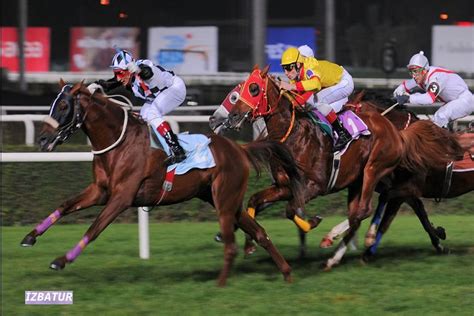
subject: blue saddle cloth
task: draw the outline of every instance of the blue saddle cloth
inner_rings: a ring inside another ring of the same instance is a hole
[[[215,161],[209,146],[211,140],[206,136],[202,134],[195,134],[181,133],[177,135],[180,144],[186,153],[186,159],[179,163],[168,166],[167,172],[175,168],[176,168],[175,173],[177,175],[184,174],[193,168],[204,169],[215,167]],[[150,146],[161,149],[165,151],[167,155],[172,154],[164,138],[155,131],[153,131],[161,144],[156,144],[153,137],[151,137],[152,141]]]

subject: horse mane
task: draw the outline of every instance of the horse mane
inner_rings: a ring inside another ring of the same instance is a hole
[[[464,149],[458,141],[456,135],[444,129],[439,127],[432,122],[427,120],[421,120],[413,123],[406,129],[400,132],[400,134],[405,145],[407,159],[403,159],[401,166],[413,172],[426,171],[429,169],[440,169],[445,167],[446,163],[455,160],[463,159]]]
[[[348,104],[358,104],[363,103],[374,107],[377,111],[382,112],[393,105],[395,102],[392,98],[388,97],[384,94],[373,90],[363,90],[354,91],[349,97]],[[393,111],[403,113],[409,113],[414,117],[418,119],[418,117],[416,113],[410,110],[404,105],[398,105],[390,111]]]
[[[71,94],[75,94],[78,90],[82,94],[90,97],[90,99],[95,101],[101,105],[107,107],[121,109],[124,107],[115,101],[115,99],[109,98],[101,93],[95,92],[91,94],[87,87],[88,86],[84,84],[84,80],[79,83],[76,83],[71,90]],[[129,119],[138,121],[141,124],[147,125],[145,121],[138,115],[129,115]],[[131,107],[127,111],[132,112]]]

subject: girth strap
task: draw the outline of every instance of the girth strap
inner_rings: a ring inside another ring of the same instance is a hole
[[[453,168],[454,162],[452,161],[448,163],[446,167],[442,190],[440,197],[436,198],[435,200],[436,202],[440,202],[442,198],[445,198],[448,194],[450,190],[452,179]]]
[[[339,151],[335,153],[334,152],[334,157],[333,157],[331,173],[329,183],[328,181],[327,191],[330,192],[333,188],[337,180],[339,171],[340,169],[340,162],[343,151]]]

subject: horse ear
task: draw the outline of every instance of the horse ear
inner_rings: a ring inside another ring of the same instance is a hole
[[[59,83],[60,89],[62,89],[66,84],[62,78],[60,78]]]
[[[261,71],[262,77],[265,77],[267,74],[269,70],[269,65],[266,65],[264,69]]]
[[[256,70],[260,69],[259,68],[258,64],[255,64],[252,70],[252,71]]]

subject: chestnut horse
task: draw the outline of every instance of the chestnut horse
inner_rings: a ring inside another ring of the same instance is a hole
[[[429,219],[420,197],[440,199],[456,197],[474,190],[474,162],[466,155],[463,163],[463,168],[456,168],[458,164],[454,163],[455,169],[450,170],[445,163],[430,169],[424,174],[420,173],[413,174],[399,167],[393,173],[390,186],[382,189],[379,203],[370,228],[366,236],[366,250],[362,258],[366,261],[374,255],[383,235],[388,229],[403,202],[409,204],[415,212],[424,228],[430,237],[432,244],[439,254],[449,251],[441,245],[440,240],[446,238],[445,230],[441,227],[434,228]],[[463,146],[460,140],[473,139],[474,133],[453,134],[445,130],[433,126],[439,142],[445,144],[447,153],[458,157],[452,157],[462,160],[464,151],[469,150],[471,145],[470,143]],[[376,95],[369,95],[363,92],[355,95],[347,106],[354,108],[357,113],[364,111],[374,111],[383,112],[386,110],[381,106],[390,104],[390,100],[382,98]],[[400,130],[406,129],[411,124],[419,120],[415,113],[399,107],[386,113],[386,117]]]
[[[256,67],[244,83],[240,85],[240,89],[234,89],[230,97],[232,105],[226,121],[215,117],[210,119],[211,128],[223,125],[229,128],[239,128],[245,119],[255,119],[262,116],[265,120],[269,139],[280,141],[288,147],[295,157],[303,173],[305,180],[304,198],[306,202],[318,196],[336,192],[348,187],[348,210],[350,228],[348,233],[343,239],[343,243],[333,260],[329,260],[327,264],[329,268],[340,260],[348,242],[360,225],[360,221],[370,216],[372,195],[376,185],[381,179],[390,174],[400,164],[411,170],[425,170],[437,162],[446,162],[446,157],[439,154],[440,147],[423,141],[423,136],[432,131],[424,124],[413,124],[405,131],[400,132],[384,117],[374,111],[367,111],[359,115],[372,133],[354,141],[341,158],[338,177],[331,189],[329,185],[333,163],[333,150],[332,139],[313,123],[306,114],[298,113],[297,106],[291,101],[292,97],[281,97],[278,83],[268,75],[268,67],[262,71]],[[283,174],[281,170],[271,165],[275,182],[271,187],[253,195],[248,202],[248,212],[252,215],[259,212],[274,202],[282,200],[290,200],[287,206],[287,217],[295,222],[302,232],[307,232],[316,226],[319,221],[313,220],[308,221],[302,218],[304,205],[297,205],[291,199],[291,193],[279,179]],[[408,155],[415,147],[419,151],[419,155]],[[413,136],[419,134],[421,139]],[[247,250],[252,248],[247,244]]]
[[[274,141],[258,141],[242,146],[226,138],[211,134],[209,146],[215,161],[215,166],[205,169],[194,168],[184,174],[175,176],[172,190],[160,196],[167,172],[164,162],[167,156],[163,150],[151,148],[147,125],[141,119],[129,114],[126,109],[100,94],[91,94],[82,82],[73,86],[66,85],[61,81],[64,86],[51,108],[42,130],[39,144],[43,150],[51,151],[81,127],[91,142],[94,155],[93,164],[94,182],[78,195],[62,203],[60,207],[27,235],[20,244],[24,246],[32,246],[38,237],[60,218],[71,213],[96,205],[105,206],[77,245],[66,254],[57,258],[51,263],[50,267],[57,270],[74,261],[89,243],[96,239],[103,230],[121,213],[129,207],[175,204],[196,197],[210,203],[217,211],[224,244],[224,264],[218,278],[218,285],[224,286],[236,253],[234,225],[251,235],[270,255],[287,282],[291,282],[291,268],[273,244],[263,228],[242,209],[249,176],[249,169],[251,165],[259,171],[269,160],[276,161],[280,168],[284,169],[288,176],[285,181],[292,195],[298,196],[300,181],[299,173],[291,155],[286,147]]]

